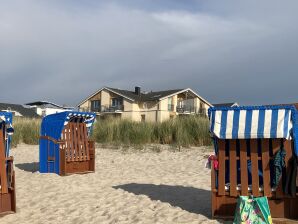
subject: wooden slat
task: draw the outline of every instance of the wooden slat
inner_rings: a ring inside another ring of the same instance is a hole
[[[72,139],[72,132],[71,134],[72,128],[72,124],[73,123],[69,122],[66,128],[66,131],[65,136],[67,144],[66,151],[66,152],[68,155],[67,161],[70,162],[70,161],[74,161],[74,155]]]
[[[211,189],[213,189],[211,190],[216,189],[216,177],[214,167],[214,163],[215,162],[211,161]]]
[[[73,134],[72,126],[72,122],[69,122],[67,126],[67,131],[65,137],[67,138],[68,150],[67,150],[69,154],[69,157],[67,158],[67,162],[71,162],[74,161],[74,147],[76,146],[74,146],[72,138]]]
[[[67,144],[69,145],[69,150],[68,150],[71,156],[68,159],[67,157],[67,162],[75,161],[74,160],[74,147],[75,147],[73,143],[73,137],[72,122],[69,122],[67,126],[67,132],[66,136],[67,140]]]
[[[251,139],[250,142],[251,159],[251,163],[252,179],[252,192],[253,196],[258,197],[259,195],[259,183],[258,166],[258,147],[257,140],[255,139]]]
[[[4,194],[8,193],[7,179],[6,172],[5,155],[5,142],[3,134],[3,129],[0,129],[0,172],[1,188],[1,192]],[[2,126],[3,128],[3,125]]]
[[[218,155],[219,167],[218,174],[219,172],[218,179],[218,194],[221,195],[225,195],[225,160],[225,140],[220,140],[219,138],[218,143]]]
[[[77,147],[77,133],[75,123],[71,122],[71,134],[72,150],[73,154],[72,161],[78,161],[77,156],[78,156]]]
[[[81,129],[80,125],[81,127],[80,123],[76,123],[77,139],[77,143],[78,155],[77,159],[80,161],[82,161],[82,155],[81,140],[81,134],[80,127]]]
[[[83,160],[86,161],[87,159],[87,147],[85,143],[86,141],[85,142],[86,138],[85,140],[84,130],[85,124],[83,123],[81,123],[81,136],[82,152]]]
[[[74,142],[75,146],[75,156],[76,154],[75,159],[75,161],[80,161],[81,154],[80,151],[81,151],[80,146],[80,142],[78,141],[80,141],[79,137],[80,139],[79,130],[79,123],[74,123],[75,130],[74,134],[75,132],[75,138],[73,142]]]
[[[77,147],[75,143],[76,135],[76,130],[74,125],[73,122],[69,122],[69,141],[72,147],[71,148],[71,152],[72,156],[71,158],[71,162],[74,162],[76,159],[76,147]]]
[[[229,162],[230,166],[229,174],[230,184],[230,196],[237,196],[237,188],[236,190],[237,184],[237,169],[236,152],[236,140],[232,139],[234,140],[230,140],[230,144],[229,153],[230,158]]]
[[[80,161],[86,161],[86,156],[84,142],[83,129],[83,125],[85,124],[81,123],[79,124],[79,128],[80,144]]]
[[[77,161],[82,161],[81,156],[82,156],[81,147],[80,132],[80,123],[76,123],[76,127],[77,141],[77,147],[76,145],[77,149]]]
[[[66,161],[69,162],[72,160],[72,147],[70,139],[71,139],[70,136],[70,123],[69,123],[65,126],[64,133],[65,144],[64,147],[65,151],[65,155],[67,155]]]
[[[48,161],[55,161],[55,157],[53,156],[48,156]]]
[[[67,132],[69,124],[66,126],[65,126],[62,132],[62,137],[65,142],[64,146],[65,152],[65,156],[67,161],[69,161],[70,157],[71,156],[68,148],[69,148],[69,144],[67,136]]]
[[[247,161],[247,149],[246,140],[240,140],[240,159],[241,183],[241,195],[246,196],[248,196],[248,178]]]
[[[84,143],[86,151],[86,160],[90,160],[90,155],[89,150],[90,150],[89,148],[88,137],[86,124],[84,124],[83,127]]]
[[[269,139],[262,139],[262,166],[263,176],[263,180],[264,196],[270,197],[272,196],[270,178],[270,168],[269,151]]]
[[[215,213],[216,201],[216,193],[213,192],[213,190],[216,190],[216,171],[214,169],[214,163],[215,162],[211,161],[211,207],[212,211],[211,213],[212,217],[213,217]]]

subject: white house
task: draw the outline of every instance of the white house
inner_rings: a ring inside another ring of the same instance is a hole
[[[30,106],[30,108],[34,108],[37,114],[41,116],[46,116],[52,114],[67,111],[71,111],[75,109],[73,107],[69,107],[61,106],[57,104],[51,102],[45,101],[37,101],[25,104],[25,105]]]

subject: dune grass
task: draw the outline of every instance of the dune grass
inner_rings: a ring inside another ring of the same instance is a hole
[[[211,145],[211,142],[209,132],[209,122],[207,118],[196,116],[189,116],[187,117],[176,118],[160,123],[150,123],[127,121],[128,120],[113,119],[101,120],[95,123],[92,137],[96,142],[101,143],[120,145],[122,144],[129,145],[152,144],[152,143],[161,144],[171,144],[179,146],[196,146]]]
[[[155,144],[170,144],[178,146],[197,146],[210,145],[211,143],[208,128],[209,123],[207,118],[196,116],[185,117],[177,118],[160,123],[154,123],[136,122],[125,120],[116,119],[98,120],[94,125],[92,134],[92,138],[98,143],[114,145],[132,145]],[[13,147],[20,143],[35,145],[39,143],[40,127],[41,119],[32,119],[15,117],[13,121],[15,132],[12,139],[12,143]]]
[[[20,143],[35,145],[39,144],[39,140],[40,130],[41,119],[32,119],[26,118],[14,117],[13,121],[14,133],[13,137],[12,138],[12,146],[15,147]]]

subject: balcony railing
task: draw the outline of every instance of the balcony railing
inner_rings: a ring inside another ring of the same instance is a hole
[[[177,113],[196,113],[196,107],[192,106],[185,105],[183,106],[177,106],[176,109]]]
[[[124,110],[124,106],[122,105],[103,105],[98,108],[91,108],[91,111],[94,112],[98,112],[102,113],[109,112],[122,112]]]
[[[200,108],[198,109],[197,107],[190,105],[186,105],[182,106],[177,106],[176,109],[177,113],[185,114],[189,113],[193,113],[201,115],[205,115],[206,117],[206,109],[204,108]]]

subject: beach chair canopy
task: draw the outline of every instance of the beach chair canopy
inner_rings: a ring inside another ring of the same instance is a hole
[[[12,126],[12,113],[10,112],[0,112],[0,128],[6,133],[5,140],[6,141],[5,148],[5,154],[8,158],[9,155],[9,151],[11,142],[11,135],[13,134],[14,130]],[[2,128],[3,127],[5,128]]]
[[[210,131],[213,136],[220,139],[250,139],[279,138],[288,139],[293,138],[295,146],[297,146],[296,135],[297,131],[296,110],[294,106],[245,106],[241,107],[213,107],[209,109],[208,113],[210,121]],[[297,150],[295,155],[298,155]],[[298,147],[295,147],[296,151]]]
[[[60,139],[62,131],[66,125],[70,122],[77,122],[82,123],[82,122],[86,123],[87,131],[88,131],[88,135],[90,135],[92,126],[95,120],[96,115],[93,113],[86,112],[82,112],[66,111],[68,112],[63,112],[49,115],[43,118],[41,126],[41,135],[44,136],[49,136],[57,140]]]

